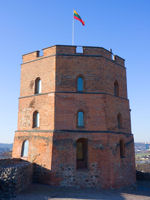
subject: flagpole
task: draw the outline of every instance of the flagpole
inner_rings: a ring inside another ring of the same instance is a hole
[[[72,30],[72,45],[74,45],[74,8],[73,10],[73,17]]]

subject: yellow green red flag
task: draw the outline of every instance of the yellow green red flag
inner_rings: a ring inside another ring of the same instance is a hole
[[[75,19],[79,20],[82,24],[84,27],[85,23],[84,22],[76,11],[74,9],[74,19]]]

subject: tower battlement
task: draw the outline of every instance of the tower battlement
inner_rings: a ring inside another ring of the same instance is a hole
[[[126,70],[124,66],[124,60],[118,56],[113,55],[111,50],[109,51],[101,47],[55,45],[55,46],[44,48],[42,54],[38,51],[33,52],[23,55],[23,63],[21,67],[21,77],[18,119],[18,127],[15,136],[13,148],[13,157],[25,159],[32,163],[36,164],[35,172],[37,180],[42,183],[47,183],[53,185],[71,186],[92,187],[111,188],[120,187],[135,183],[134,143],[133,136],[131,132],[130,113],[129,101],[127,95]]]
[[[87,56],[103,57],[110,60],[111,61],[118,64],[122,66],[124,66],[124,59],[120,57],[117,55],[113,55],[112,52],[105,49],[101,47],[86,46],[78,46],[60,45],[57,45],[49,47],[43,49],[40,51],[36,51],[29,53],[23,55],[22,57],[23,63],[29,62],[32,61],[43,58],[48,56],[63,55],[71,55]],[[79,47],[79,51],[78,52],[78,47]],[[42,54],[42,55],[40,54],[41,52]]]

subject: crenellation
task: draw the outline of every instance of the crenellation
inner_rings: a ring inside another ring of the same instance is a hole
[[[103,56],[111,60],[111,52],[103,48],[99,47],[88,47],[84,46],[83,49],[83,54],[86,55],[96,55]]]
[[[39,51],[34,51],[36,52],[27,53],[29,54],[24,54],[22,57],[23,63],[37,59],[39,56]]]
[[[43,56],[45,56],[56,55],[56,46],[51,46],[53,47],[48,47],[43,49]]]
[[[18,128],[16,132],[13,147],[13,157],[23,159],[34,164],[34,181],[51,185],[107,188],[116,188],[134,184],[135,180],[134,145],[130,119],[129,102],[127,98],[126,68],[124,66],[124,59],[112,54],[112,50],[109,51],[101,47],[90,47],[86,46],[80,47],[68,45],[55,45],[55,46],[44,48],[42,57],[38,50],[23,56],[23,64],[21,68],[21,80],[19,104],[18,119]],[[25,144],[29,146],[25,149]]]
[[[76,54],[76,46],[69,46],[65,45],[67,46],[63,45],[56,45],[56,54]]]
[[[48,47],[41,50],[42,51],[37,51],[25,54],[22,57],[23,63],[29,62],[32,61],[43,58],[48,56],[65,55],[70,55],[92,56],[101,56],[106,58],[110,60],[112,60],[118,64],[124,66],[124,59],[116,55],[113,55],[112,52],[105,49],[101,47],[96,47],[82,46],[78,46],[57,45],[49,47]],[[78,51],[79,48],[79,53]]]
[[[125,66],[124,62],[125,64],[125,60],[122,58],[116,55],[114,55],[114,62],[117,62],[115,63],[122,65],[120,66]]]

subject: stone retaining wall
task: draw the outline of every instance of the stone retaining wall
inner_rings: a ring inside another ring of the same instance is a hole
[[[148,163],[145,163],[141,164],[136,164],[136,168],[137,172],[136,170],[136,176],[137,180],[145,180],[143,181],[147,180],[145,181],[150,181],[150,164]]]
[[[4,160],[0,160],[0,199],[4,198],[4,199],[15,196],[18,193],[26,188],[32,183],[32,179],[33,169],[32,164],[26,161],[24,161],[20,159],[2,159]]]

